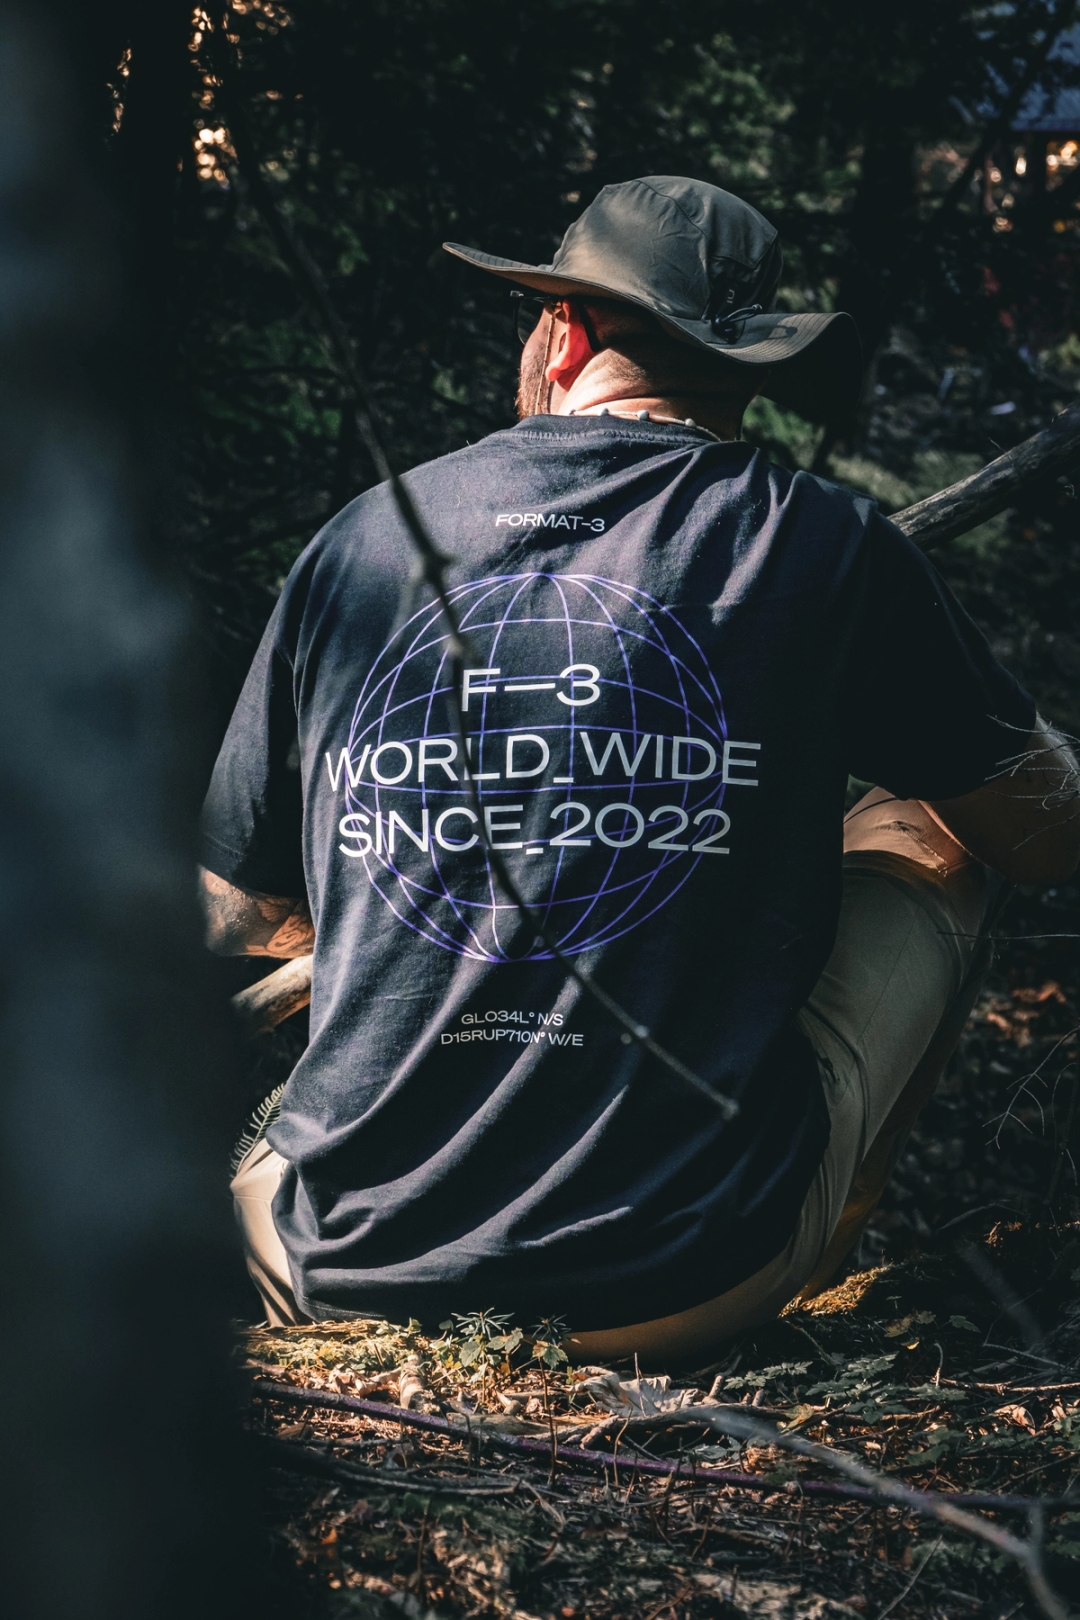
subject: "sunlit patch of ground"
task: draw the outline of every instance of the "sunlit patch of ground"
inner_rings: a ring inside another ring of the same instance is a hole
[[[372,1321],[246,1334],[241,1349],[255,1376],[395,1403],[407,1387],[415,1405],[460,1425],[453,1435],[417,1431],[397,1421],[254,1398],[250,1426],[316,1456],[360,1469],[363,1477],[323,1479],[270,1467],[266,1509],[282,1617],[369,1615],[378,1620],[500,1616],[558,1620],[734,1620],[741,1616],[820,1620],[834,1615],[1019,1617],[1037,1612],[1019,1570],[987,1548],[901,1509],[805,1494],[801,1485],[835,1477],[768,1444],[740,1444],[693,1427],[623,1437],[605,1474],[493,1450],[491,1433],[509,1432],[571,1447],[607,1415],[586,1386],[595,1369],[573,1371],[496,1320],[458,1324],[438,1338]],[[1067,890],[1048,897],[1019,897],[1003,923],[999,961],[944,1084],[914,1131],[860,1253],[832,1289],[733,1344],[708,1368],[641,1369],[761,1413],[785,1430],[842,1450],[910,1485],[928,1490],[1059,1496],[1080,1485],[1080,1240],[1074,1164],[1080,1142],[1076,1092],[1076,941],[1038,936],[1070,933],[1078,896]],[[1061,1593],[1080,1599],[1080,1512],[1055,1512],[1046,1520],[1046,1568]],[[694,1460],[695,1478],[649,1477],[634,1469],[635,1458]],[[716,1483],[709,1470],[756,1475],[757,1491]],[[1025,1518],[994,1515],[1017,1534],[1026,1534]]]

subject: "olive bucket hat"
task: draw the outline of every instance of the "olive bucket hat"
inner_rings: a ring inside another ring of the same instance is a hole
[[[745,365],[769,371],[761,393],[813,421],[844,419],[858,401],[862,373],[861,350],[855,322],[846,313],[791,313],[774,309],[783,260],[776,230],[758,211],[737,197],[707,183],[683,177],[651,176],[606,186],[567,231],[551,265],[528,265],[453,243],[443,244],[448,253],[509,281],[560,297],[597,297],[621,299],[650,313],[675,337]]]

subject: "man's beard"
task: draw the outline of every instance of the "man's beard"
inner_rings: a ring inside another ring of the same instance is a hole
[[[541,402],[543,394],[543,376],[547,357],[545,352],[536,352],[531,356],[524,354],[522,358],[516,401],[517,416],[519,420],[538,414],[544,414],[544,407]]]

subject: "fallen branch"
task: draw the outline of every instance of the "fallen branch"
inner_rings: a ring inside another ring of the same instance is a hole
[[[692,1427],[694,1423],[694,1414],[699,1408],[691,1404],[673,1412],[656,1414],[642,1414],[635,1416],[611,1415],[593,1425],[583,1436],[580,1443],[581,1449],[590,1450],[600,1439],[631,1437],[638,1433],[651,1431],[659,1427],[667,1427],[680,1420]],[[758,1407],[753,1410],[761,1417],[779,1419],[785,1415],[784,1410]],[[718,1409],[745,1410],[743,1403],[710,1403],[707,1410],[712,1411]]]
[[[552,1448],[546,1439],[492,1433],[436,1416],[333,1392],[259,1379],[253,1382],[253,1392],[264,1398],[354,1413],[380,1422],[399,1423],[462,1441],[476,1443],[550,1464]],[[777,1489],[775,1478],[700,1464],[637,1457],[624,1464],[627,1471],[660,1477],[674,1476],[698,1484],[721,1485],[745,1490],[771,1492]],[[946,1499],[954,1506],[1029,1513],[1038,1505],[1050,1513],[1080,1509],[1080,1493],[1040,1498],[982,1493],[949,1492]],[[809,1496],[877,1503],[893,1499],[874,1487],[801,1480],[789,1487]],[[558,1463],[579,1471],[605,1471],[621,1461],[613,1452],[585,1449],[559,1442]],[[672,1414],[658,1414],[652,1425],[656,1428],[682,1425],[715,1427],[689,1415],[701,1409],[691,1407]],[[912,1496],[932,1502],[943,1499],[945,1493],[922,1493],[899,1487]],[[773,1431],[761,1425],[767,1443],[778,1443]],[[844,1454],[827,1452],[830,1457]]]
[[[1047,1394],[1080,1390],[1080,1382],[1074,1381],[1070,1382],[1033,1385],[1018,1385],[1011,1382],[997,1383],[972,1381],[966,1382],[950,1379],[943,1379],[942,1383],[949,1387],[990,1391],[997,1394]]]
[[[450,1480],[415,1479],[409,1471],[405,1477],[399,1477],[398,1471],[366,1469],[307,1447],[271,1437],[260,1438],[257,1442],[271,1464],[288,1470],[343,1483],[359,1484],[372,1488],[420,1494],[466,1497],[500,1497],[515,1494],[519,1488],[516,1481],[504,1486],[462,1484]]]
[[[935,1519],[984,1542],[1018,1562],[1025,1571],[1033,1597],[1050,1620],[1069,1620],[1068,1611],[1050,1586],[1043,1571],[1037,1534],[1024,1541],[987,1519],[962,1508],[939,1494],[916,1491],[887,1475],[878,1473],[849,1455],[792,1434],[787,1434],[733,1410],[709,1413],[709,1426],[734,1438],[775,1445],[837,1471],[894,1504]],[[1029,1519],[1036,1524],[1045,1506],[1037,1498],[1030,1503]]]
[[[1080,402],[1060,413],[1050,426],[999,457],[965,479],[893,515],[891,521],[926,551],[971,530],[1011,506],[1022,489],[1066,472],[1080,464]]]
[[[251,1037],[266,1032],[311,1002],[312,956],[302,956],[289,961],[253,985],[232,997],[231,1004],[243,1023],[245,1033]]]
[[[806,1495],[845,1496],[902,1507],[978,1539],[1021,1564],[1033,1596],[1048,1620],[1069,1620],[1069,1613],[1048,1583],[1042,1567],[1038,1529],[1051,1503],[1046,1498],[1012,1499],[1009,1506],[1023,1506],[1033,1527],[1033,1537],[1026,1541],[968,1509],[969,1499],[957,1493],[920,1492],[872,1469],[850,1455],[774,1428],[740,1409],[696,1407],[654,1416],[650,1421],[655,1429],[679,1426],[707,1427],[736,1439],[782,1448],[842,1474],[854,1483],[844,1487],[809,1481],[795,1486]],[[268,1398],[351,1411],[386,1422],[397,1422],[466,1440],[476,1439],[468,1430],[433,1415],[415,1413],[348,1396],[258,1380],[254,1390]],[[775,1489],[775,1481],[635,1457],[629,1465],[631,1473],[680,1475],[700,1483],[731,1484],[742,1488]],[[555,1448],[544,1440],[488,1435],[483,1440],[497,1449],[542,1457],[554,1466]],[[559,1446],[558,1458],[564,1465],[608,1468],[616,1462],[614,1455]],[[1002,1509],[1007,1499],[992,1497],[987,1505]],[[1080,1498],[1058,1498],[1060,1503],[1076,1506]]]

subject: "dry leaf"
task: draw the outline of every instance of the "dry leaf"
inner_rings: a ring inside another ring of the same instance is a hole
[[[746,1465],[750,1472],[760,1472],[775,1467],[787,1459],[787,1454],[780,1448],[772,1444],[760,1445],[751,1444],[746,1447],[745,1455]]]
[[[434,1397],[431,1391],[426,1385],[420,1372],[418,1364],[414,1361],[409,1361],[401,1369],[398,1381],[398,1395],[399,1405],[404,1409],[408,1410],[421,1400],[433,1401]]]
[[[1035,1432],[1035,1425],[1029,1413],[1023,1406],[1014,1404],[1007,1404],[995,1410],[993,1415],[1002,1418],[1015,1426],[1023,1428],[1033,1433]]]
[[[789,1409],[785,1415],[785,1420],[779,1425],[784,1431],[791,1431],[800,1427],[816,1414],[817,1409],[811,1405],[801,1404]]]
[[[593,1375],[583,1380],[579,1387],[590,1395],[595,1403],[614,1415],[630,1417],[649,1416],[679,1410],[691,1405],[704,1404],[700,1391],[695,1388],[673,1387],[669,1376],[644,1377],[623,1381],[617,1373],[603,1369],[591,1369]]]

